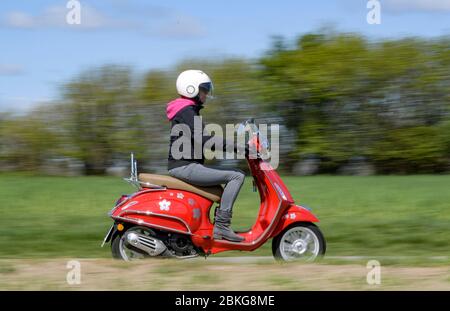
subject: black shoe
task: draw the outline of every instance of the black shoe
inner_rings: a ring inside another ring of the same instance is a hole
[[[242,242],[245,238],[234,233],[230,227],[231,221],[231,216],[232,216],[231,212],[221,211],[220,209],[216,211],[216,213],[214,228],[213,233],[213,238],[217,240],[223,239],[234,242]]]

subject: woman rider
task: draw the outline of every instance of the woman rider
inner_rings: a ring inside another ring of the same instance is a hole
[[[201,128],[202,136],[194,135],[194,118],[200,116],[200,111],[206,102],[208,94],[212,91],[213,87],[212,81],[203,71],[197,70],[188,70],[181,73],[178,77],[176,83],[177,91],[180,97],[170,102],[167,106],[166,110],[168,119],[171,121],[171,129],[178,125],[183,125],[189,127],[190,133],[190,146],[191,154],[174,157],[172,150],[172,146],[175,141],[182,136],[171,133],[168,162],[169,175],[182,180],[188,183],[199,186],[208,186],[225,185],[219,208],[216,213],[213,233],[214,239],[224,239],[235,242],[240,242],[245,239],[241,236],[237,235],[230,227],[231,222],[233,205],[243,183],[245,175],[242,171],[237,169],[231,170],[217,168],[204,165],[204,157],[203,148],[206,141],[212,137],[203,135],[204,124]],[[194,157],[195,144],[199,145],[202,151],[200,156]],[[224,140],[223,147],[223,151],[227,151],[227,144]],[[235,153],[237,149],[235,143],[232,147]]]

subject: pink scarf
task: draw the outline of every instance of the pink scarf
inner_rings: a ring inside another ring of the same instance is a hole
[[[195,101],[190,99],[184,98],[178,98],[168,103],[166,109],[167,117],[169,120],[173,119],[178,112],[184,108],[188,106],[195,105]]]

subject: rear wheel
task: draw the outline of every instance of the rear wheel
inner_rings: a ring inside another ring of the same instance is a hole
[[[127,242],[125,238],[126,234],[133,232],[149,236],[155,236],[154,231],[148,228],[144,227],[132,227],[122,234],[116,234],[111,243],[111,249],[113,258],[117,259],[121,259],[126,261],[130,261],[142,259],[146,258],[150,256],[141,250],[134,247]]]
[[[311,262],[323,256],[326,250],[326,243],[323,234],[317,226],[311,223],[295,223],[283,230],[280,234],[273,238],[272,243],[272,252],[275,259],[282,261],[300,261]]]

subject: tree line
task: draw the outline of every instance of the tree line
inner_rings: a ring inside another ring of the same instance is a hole
[[[152,70],[139,74],[129,66],[109,64],[83,71],[61,86],[59,99],[40,105],[23,116],[0,111],[0,169],[40,171],[43,166],[55,165],[63,158],[78,164],[83,174],[105,174],[109,168],[126,163],[130,151],[134,151],[145,169],[159,172],[164,171],[168,152],[169,123],[165,116],[165,105],[176,97],[175,82],[178,73],[186,69],[198,68],[208,73],[214,81],[214,100],[208,102],[202,113],[206,121],[222,124],[240,122],[252,116],[259,122],[280,124],[280,168],[286,173],[304,174],[331,173],[434,173],[449,172],[450,165],[450,38],[404,38],[373,41],[355,33],[337,33],[329,30],[305,34],[293,40],[274,38],[272,45],[263,55],[255,59],[226,58],[222,59],[187,59],[167,70]]]

